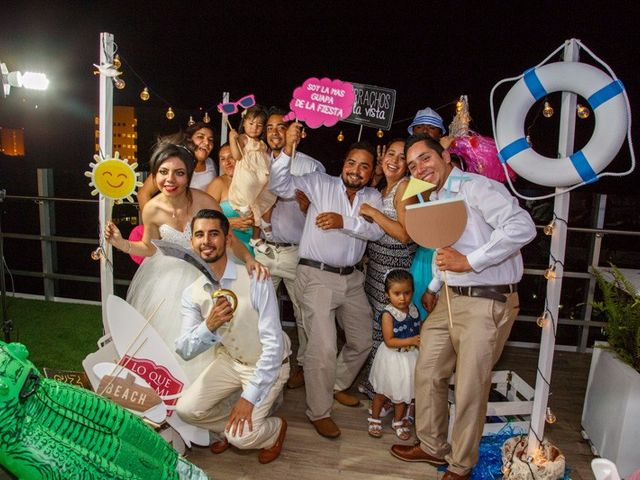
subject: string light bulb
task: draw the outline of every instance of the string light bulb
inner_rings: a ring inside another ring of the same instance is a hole
[[[103,248],[99,247],[92,251],[90,255],[93,260],[97,261],[101,259],[102,257],[102,249]]]
[[[543,228],[543,231],[545,235],[550,236],[552,235],[554,230],[555,224],[555,220],[553,220]]]
[[[121,68],[122,64],[120,58],[118,54],[116,54],[113,59],[113,60],[112,64],[114,68],[118,70]]]
[[[544,107],[542,112],[544,117],[549,118],[553,116],[554,112],[554,110],[549,101],[545,101],[544,103]]]
[[[547,407],[545,417],[546,422],[550,424],[552,424],[556,423],[557,419],[557,418],[552,411],[550,407]]]
[[[555,265],[550,265],[549,268],[546,269],[544,275],[545,279],[550,280],[555,279],[556,277],[556,269]]]
[[[307,137],[307,132],[303,127],[300,133],[300,137],[303,139]]]
[[[175,113],[173,112],[172,107],[169,107],[166,113],[166,118],[170,120],[171,120],[175,117]]]
[[[340,142],[344,141],[345,137],[343,133],[343,131],[340,131],[337,137],[337,141]]]
[[[589,108],[586,107],[581,104],[577,104],[577,116],[581,119],[585,119],[589,117],[590,116],[590,112]]]
[[[189,119],[187,123],[187,126],[191,126],[195,124],[195,122],[192,115],[191,116],[190,114]]]
[[[205,111],[205,113],[203,117],[203,122],[207,124],[211,122],[210,116],[209,116],[208,112]]]
[[[124,89],[126,85],[126,83],[122,78],[116,77],[113,79],[114,87],[120,90]]]
[[[382,138],[384,135],[384,133],[382,129],[378,129],[378,130],[376,134],[378,138]]]
[[[149,91],[147,87],[144,87],[140,94],[140,96],[141,100],[146,101],[147,101],[150,99],[150,95]]]
[[[537,325],[541,328],[543,328],[546,326],[547,322],[547,312],[545,311],[542,315],[538,317],[536,321]]]

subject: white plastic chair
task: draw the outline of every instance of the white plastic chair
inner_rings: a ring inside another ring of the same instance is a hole
[[[592,460],[591,465],[592,470],[595,476],[596,480],[620,480],[620,476],[617,469],[615,464],[611,461],[603,458],[597,458]]]

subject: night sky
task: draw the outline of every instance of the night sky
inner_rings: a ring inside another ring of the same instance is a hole
[[[140,161],[145,162],[154,134],[173,132],[185,126],[189,113],[201,119],[199,108],[210,109],[219,102],[223,91],[230,91],[232,99],[254,92],[259,103],[287,107],[293,89],[309,77],[327,77],[396,89],[395,127],[384,137],[406,136],[406,126],[417,109],[437,106],[447,125],[454,114],[454,102],[461,93],[469,96],[474,131],[491,136],[489,94],[493,85],[502,78],[516,76],[541,61],[567,39],[578,38],[611,66],[627,88],[634,109],[640,97],[636,77],[639,39],[635,2],[530,2],[525,6],[511,6],[522,2],[235,2],[220,1],[190,2],[11,2],[0,12],[0,59],[12,70],[46,71],[52,84],[45,93],[13,89],[10,97],[0,100],[0,126],[25,128],[27,158],[0,157],[0,188],[7,188],[9,193],[34,193],[35,167],[53,167],[65,172],[66,188],[82,185],[76,194],[88,195],[84,173],[93,153],[93,119],[98,107],[98,79],[91,72],[99,57],[99,32],[112,32],[126,65],[122,68],[127,89],[113,92],[115,105],[135,105],[140,123]],[[334,171],[347,145],[356,138],[358,126],[341,123],[334,127],[311,131],[301,149],[313,154]],[[557,141],[550,126],[539,119],[530,133],[541,151],[553,152]],[[129,66],[178,113],[171,123],[163,117],[167,105],[155,95],[145,104],[137,97],[143,86]],[[626,170],[629,155],[623,152],[610,169]],[[578,136],[588,138],[594,123],[586,122]],[[34,181],[13,182],[17,170]],[[379,142],[373,129],[365,129],[364,138]],[[342,145],[336,142],[337,131],[344,130],[346,140]],[[219,117],[211,110],[214,126],[219,127]]]

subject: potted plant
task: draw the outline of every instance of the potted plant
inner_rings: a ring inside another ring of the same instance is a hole
[[[621,477],[627,477],[640,466],[640,457],[638,446],[640,442],[640,296],[635,288],[613,264],[609,276],[594,268],[593,273],[602,292],[602,300],[593,304],[595,310],[604,313],[607,318],[607,324],[603,329],[609,343],[596,342],[592,358],[582,417],[583,434],[590,440],[597,454],[614,462],[617,466]]]

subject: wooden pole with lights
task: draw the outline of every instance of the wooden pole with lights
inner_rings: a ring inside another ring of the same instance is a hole
[[[553,418],[548,409],[548,401],[555,343],[559,317],[559,307],[562,285],[567,234],[567,221],[569,212],[570,194],[563,188],[556,188],[556,194],[554,202],[554,218],[565,221],[555,221],[552,228],[549,269],[553,274],[549,274],[547,278],[546,306],[541,318],[545,320],[540,322],[542,330],[534,400],[531,418],[531,426],[529,434],[527,456],[532,457],[539,446],[544,434],[545,422],[548,416]],[[573,154],[575,131],[576,93],[562,92],[558,149],[558,153],[561,158]],[[563,60],[569,62],[577,62],[579,57],[578,45],[575,39],[565,41]]]
[[[100,194],[99,199],[99,227],[100,243],[103,247],[103,253],[100,258],[100,271],[103,326],[105,333],[109,333],[108,324],[106,319],[107,297],[113,293],[113,254],[111,245],[104,240],[104,231],[106,223],[111,219],[113,200]],[[104,158],[112,156],[113,103],[113,82],[111,78],[105,75],[99,75],[99,139],[100,155]],[[112,63],[114,51],[114,35],[103,31],[100,35],[100,65]]]

